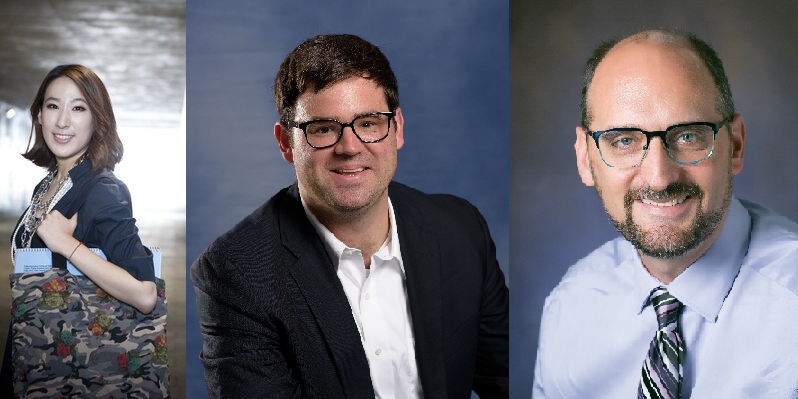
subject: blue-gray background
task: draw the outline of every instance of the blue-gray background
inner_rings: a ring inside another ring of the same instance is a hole
[[[742,173],[734,178],[734,195],[761,203],[798,222],[798,135],[796,131],[798,100],[798,3],[791,1],[714,0],[710,1],[571,1],[553,2],[512,0],[510,23],[510,94],[511,258],[513,281],[511,296],[511,398],[530,398],[540,319],[544,299],[559,281],[569,266],[618,234],[611,225],[593,188],[584,186],[577,174],[573,146],[575,138],[574,128],[580,123],[579,109],[581,72],[592,50],[603,40],[615,35],[624,36],[640,29],[667,27],[686,29],[695,33],[714,46],[723,61],[730,82],[737,111],[743,114],[747,129],[745,163]]]
[[[337,1],[250,2],[190,1],[187,10],[187,267],[213,239],[226,231],[278,191],[295,181],[293,166],[282,159],[272,129],[278,118],[270,89],[282,59],[302,41],[317,34],[354,33],[379,46],[388,57],[399,82],[400,103],[405,119],[405,144],[398,154],[398,167],[395,180],[429,193],[443,192],[462,196],[478,207],[486,219],[497,247],[499,261],[509,282],[509,217],[508,128],[509,124],[508,3],[488,1],[376,1],[359,4]],[[187,396],[192,399],[206,397],[203,370],[198,358],[202,345],[193,286],[187,284]]]

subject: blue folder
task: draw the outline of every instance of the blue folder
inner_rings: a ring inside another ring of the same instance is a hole
[[[14,258],[14,265],[15,263],[14,273],[39,273],[47,271],[52,268],[52,254],[50,250],[46,248],[18,248],[15,253]],[[152,251],[155,277],[161,278],[161,253],[159,248],[147,247]],[[72,274],[76,276],[81,276],[83,275],[71,262],[67,261],[67,270]],[[103,259],[107,259],[102,250],[98,248],[89,248]]]

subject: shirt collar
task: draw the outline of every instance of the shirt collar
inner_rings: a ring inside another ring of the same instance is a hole
[[[353,250],[360,251],[356,248],[351,248],[347,246],[341,241],[322,224],[317,219],[308,208],[304,200],[299,196],[306,215],[313,226],[321,238],[328,254],[337,270],[340,259],[345,250]],[[398,237],[394,209],[390,197],[388,198],[389,212],[390,228],[388,236],[378,251],[373,255],[382,260],[389,260],[395,258],[399,261],[400,269],[404,275],[404,268],[401,253],[400,245]]]
[[[635,289],[634,296],[637,306],[635,309],[639,315],[649,303],[649,297],[652,290],[657,287],[663,285],[659,280],[651,275],[643,264],[638,251],[632,244],[627,241],[623,241],[628,245],[634,256],[626,261],[632,267],[634,275],[634,285]]]
[[[681,302],[699,314],[709,322],[714,323],[738,273],[749,246],[751,219],[747,211],[736,198],[732,197],[727,216],[721,232],[710,248],[698,259],[667,286],[668,292]],[[640,301],[639,312],[646,306],[650,292],[653,288],[664,285],[648,273],[637,255],[636,261],[639,265],[635,273],[636,288],[635,295]]]

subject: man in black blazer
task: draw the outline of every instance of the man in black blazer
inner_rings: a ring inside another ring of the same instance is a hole
[[[284,158],[295,165],[298,182],[278,194],[210,245],[190,268],[195,290],[204,340],[202,355],[209,397],[340,398],[469,398],[472,389],[484,398],[508,398],[508,293],[486,223],[477,210],[465,200],[449,195],[429,195],[391,181],[396,167],[396,153],[403,143],[403,121],[395,78],[387,60],[377,47],[352,35],[325,35],[307,40],[286,58],[275,81],[275,100],[281,120],[274,128]]]

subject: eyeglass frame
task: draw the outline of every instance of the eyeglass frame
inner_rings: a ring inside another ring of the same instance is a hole
[[[661,131],[647,131],[637,128],[613,128],[600,131],[590,131],[586,130],[586,134],[593,137],[603,162],[609,167],[615,167],[604,160],[598,140],[601,135],[607,132],[614,132],[637,131],[642,132],[647,138],[647,143],[644,147],[644,152],[639,162],[631,167],[637,167],[642,163],[646,156],[650,146],[650,142],[653,137],[659,137],[661,140],[670,158],[682,165],[693,165],[710,158],[714,153],[715,138],[719,130],[724,126],[728,126],[731,128],[730,124],[732,120],[730,117],[718,123],[704,122],[695,122],[672,125]],[[694,162],[682,162],[678,160],[671,154],[666,138],[668,132],[676,128],[687,126],[694,126],[697,125],[710,126],[713,130],[713,143],[712,148],[706,157]]]
[[[301,123],[296,123],[292,121],[287,122],[288,126],[301,129],[306,139],[307,144],[313,148],[318,149],[328,148],[336,145],[340,140],[346,127],[350,127],[355,136],[363,143],[368,144],[379,142],[387,138],[390,133],[391,120],[396,116],[396,110],[392,111],[368,113],[369,114],[360,115],[356,117],[349,123],[344,123],[334,119],[321,119],[313,120]],[[380,139],[368,141],[363,139],[357,134],[353,123],[358,119],[362,117],[372,116],[373,115],[385,115],[389,117],[388,122],[388,128],[385,135]],[[336,141],[329,145],[325,146],[315,146],[310,143],[307,135],[306,128],[310,124],[319,122],[335,122],[341,125],[341,129]]]

